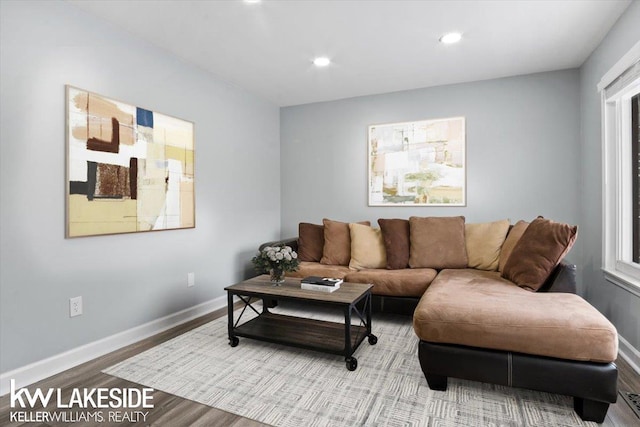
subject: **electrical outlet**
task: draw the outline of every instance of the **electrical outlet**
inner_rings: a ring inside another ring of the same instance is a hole
[[[188,273],[187,284],[188,287],[191,287],[195,285],[195,275],[192,271],[191,273]]]
[[[83,314],[83,303],[82,296],[77,296],[79,297],[70,298],[69,302],[70,304],[69,308],[70,310],[70,317],[73,317],[78,316]]]

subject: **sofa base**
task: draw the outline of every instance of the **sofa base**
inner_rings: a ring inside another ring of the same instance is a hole
[[[375,295],[372,295],[372,309],[374,313],[379,312],[412,316],[420,298],[412,297],[403,297]]]
[[[422,369],[429,386],[433,390],[446,390],[448,377],[458,378],[495,384],[535,390],[573,396],[575,412],[585,421],[603,422],[610,403],[615,403],[617,399],[617,366],[613,363],[605,363],[583,362],[471,347],[419,341],[419,358]]]

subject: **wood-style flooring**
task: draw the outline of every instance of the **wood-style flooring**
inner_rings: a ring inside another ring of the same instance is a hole
[[[138,423],[124,423],[120,420],[107,420],[108,409],[103,411],[104,421],[98,424],[78,422],[71,424],[63,422],[10,422],[9,415],[11,410],[9,394],[0,398],[0,426],[23,426],[27,427],[46,426],[64,426],[71,425],[78,426],[97,425],[106,427],[128,425],[149,425],[179,427],[184,426],[237,427],[247,427],[266,426],[264,424],[157,390],[153,393],[154,408],[150,409],[146,419],[140,418]],[[108,354],[31,385],[28,389],[32,391],[38,387],[43,389],[58,388],[69,390],[76,388],[127,388],[132,387],[143,389],[141,385],[103,374],[102,370],[208,322],[226,315],[226,308],[204,316]],[[619,396],[617,403],[610,406],[604,426],[619,427],[640,426],[640,422],[626,402]],[[640,392],[640,376],[620,357],[617,362],[619,370],[619,391]],[[59,412],[54,401],[45,408],[33,409],[44,411]],[[69,395],[63,397],[63,401],[68,401]]]

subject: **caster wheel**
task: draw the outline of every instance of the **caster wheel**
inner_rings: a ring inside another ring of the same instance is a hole
[[[368,336],[368,341],[370,345],[374,345],[377,344],[378,340],[377,336],[376,336],[372,334]]]
[[[236,347],[239,343],[239,338],[237,337],[233,337],[229,338],[229,345],[232,347]]]
[[[352,357],[348,357],[346,360],[346,366],[349,371],[353,371],[356,370],[357,366],[357,359]]]

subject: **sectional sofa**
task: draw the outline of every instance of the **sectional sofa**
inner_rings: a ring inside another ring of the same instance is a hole
[[[513,226],[506,220],[477,224],[466,224],[464,216],[452,217],[412,217],[408,219],[378,219],[379,228],[371,227],[369,222],[347,223],[325,219],[322,224],[299,223],[299,237],[262,245],[287,244],[297,250],[301,262],[299,270],[288,275],[296,277],[319,276],[341,277],[347,282],[373,283],[374,310],[412,313],[414,330],[419,340],[419,360],[429,387],[435,390],[446,390],[448,377],[460,378],[569,395],[573,397],[575,410],[584,420],[602,422],[610,404],[617,400],[617,369],[614,362],[617,356],[618,338],[615,327],[591,305],[576,294],[575,267],[561,262],[577,238],[577,228],[539,217],[530,222],[520,221]]]

